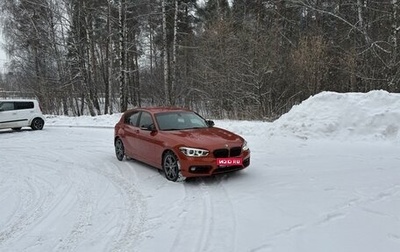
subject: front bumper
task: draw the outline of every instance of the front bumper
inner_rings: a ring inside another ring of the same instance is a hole
[[[181,153],[180,153],[179,157],[180,165],[181,172],[184,177],[192,177],[211,176],[211,175],[227,173],[236,171],[244,169],[250,165],[250,150],[242,152],[240,156],[236,156],[236,158],[242,158],[243,161],[241,165],[221,166],[217,164],[217,158],[211,157],[188,157]]]

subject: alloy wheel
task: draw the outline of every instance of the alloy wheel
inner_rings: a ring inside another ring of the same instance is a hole
[[[115,143],[115,150],[116,156],[119,161],[122,161],[125,155],[124,145],[123,144],[122,140],[118,138]]]

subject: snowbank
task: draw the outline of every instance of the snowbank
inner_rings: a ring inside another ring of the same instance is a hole
[[[99,127],[103,128],[112,127],[117,123],[120,118],[121,114],[119,113],[110,115],[90,116],[71,117],[65,116],[61,116],[47,115],[45,116],[46,120],[46,125],[68,127]]]
[[[342,140],[369,140],[376,139],[399,140],[400,104],[400,94],[389,93],[385,91],[373,91],[366,93],[346,93],[342,94],[333,92],[323,92],[309,98],[300,104],[295,106],[288,112],[275,121],[271,127],[271,135],[291,135],[306,139],[315,138],[328,138]]]

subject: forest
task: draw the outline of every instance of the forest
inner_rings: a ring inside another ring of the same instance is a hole
[[[400,92],[400,57],[399,52],[400,9],[398,0],[155,0],[1,0],[0,5],[0,22],[4,40],[3,47],[9,57],[5,72],[0,75],[0,97],[15,94],[25,97],[36,97],[40,102],[45,113],[75,116],[108,114],[121,112],[134,107],[157,106],[175,106],[191,108],[208,117],[256,120],[273,120],[289,110],[292,106],[321,91],[352,92],[364,92],[379,89],[395,92]]]

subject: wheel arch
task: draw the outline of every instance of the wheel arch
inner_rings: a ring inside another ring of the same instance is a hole
[[[39,116],[36,116],[32,117],[29,121],[29,125],[31,125],[32,124],[34,120],[39,119],[43,121],[43,123],[45,123],[45,119],[43,117]]]

